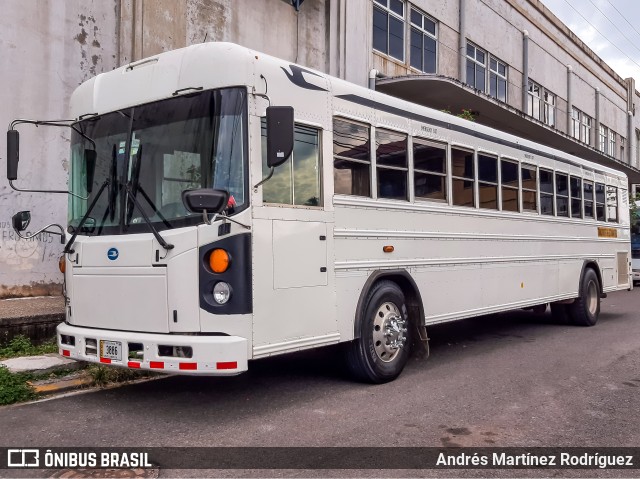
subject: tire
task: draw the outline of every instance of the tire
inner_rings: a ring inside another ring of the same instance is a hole
[[[581,280],[580,289],[580,295],[570,307],[570,314],[574,324],[581,326],[593,326],[597,322],[600,310],[600,283],[597,275],[593,269],[590,268],[585,270],[584,274]]]
[[[396,283],[386,280],[381,280],[374,284],[367,296],[360,321],[360,337],[356,339],[347,345],[346,359],[348,368],[353,376],[359,381],[377,384],[388,382],[393,380],[400,375],[409,357],[412,331],[409,322],[404,294]]]
[[[544,304],[538,305],[531,308],[531,310],[534,314],[538,315],[542,315],[546,313],[547,308],[547,304],[546,303]]]
[[[571,305],[556,303],[551,303],[551,313],[553,318],[555,322],[562,324],[567,324],[572,322],[569,309]]]

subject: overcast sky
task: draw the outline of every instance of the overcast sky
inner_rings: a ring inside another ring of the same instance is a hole
[[[623,78],[633,76],[636,81],[636,89],[640,88],[640,0],[541,0],[545,5],[615,71]]]

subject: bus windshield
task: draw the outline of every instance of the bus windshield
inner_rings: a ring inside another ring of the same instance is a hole
[[[188,212],[182,202],[181,195],[184,190],[196,188],[214,188],[228,191],[231,195],[227,212],[230,216],[247,206],[246,91],[241,88],[230,88],[196,93],[129,108],[83,120],[75,124],[71,145],[70,191],[87,199],[70,196],[68,213],[69,229],[74,232],[91,203],[97,198],[96,203],[80,233],[93,235],[137,233],[150,231],[139,208],[142,208],[158,231],[202,223],[202,217]],[[96,150],[96,158],[93,179],[89,185],[85,150]]]

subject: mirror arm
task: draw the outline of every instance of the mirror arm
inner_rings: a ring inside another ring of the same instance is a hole
[[[9,180],[9,183],[12,189],[19,192],[42,193],[52,193],[67,194],[80,199],[85,200],[89,199],[88,195],[87,197],[82,196],[66,190],[48,190],[26,189],[18,188],[13,184],[13,180]]]
[[[270,180],[274,173],[275,167],[271,167],[268,175],[264,179],[254,186],[254,189],[256,189],[263,184],[269,180]]]
[[[238,221],[230,217],[225,214],[221,214],[219,215],[215,215],[213,219],[212,218],[212,222],[215,221],[216,217],[219,216],[223,218],[223,221],[229,221],[249,230],[250,228],[251,227]]]
[[[17,230],[13,229],[19,237],[26,240],[29,240],[33,238],[43,232],[47,232],[51,234],[61,235],[61,244],[65,244],[65,234],[64,229],[61,225],[57,224],[50,224],[40,229],[40,230],[35,233],[28,235],[23,235]],[[60,229],[60,232],[52,231],[46,231],[50,227],[56,227]]]

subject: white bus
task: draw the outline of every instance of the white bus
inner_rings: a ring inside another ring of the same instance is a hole
[[[230,43],[206,43],[154,56],[97,76],[78,87],[72,96],[70,110],[72,132],[66,248],[61,263],[65,279],[66,321],[57,328],[60,353],[71,358],[131,368],[198,375],[233,375],[246,371],[249,360],[344,342],[347,364],[358,379],[375,383],[392,380],[402,372],[412,346],[426,348],[428,325],[520,308],[545,309],[549,302],[556,318],[590,326],[597,322],[601,299],[610,291],[632,289],[627,178],[622,173],[541,145],[425,107],[419,106]],[[17,190],[18,125],[15,121],[8,134],[8,178]],[[14,216],[14,226],[23,236],[31,215],[23,211]]]
[[[631,219],[631,246],[633,282],[636,283],[640,282],[640,201],[635,201],[635,209],[633,213],[633,217]]]

